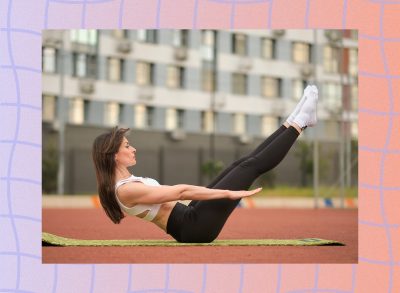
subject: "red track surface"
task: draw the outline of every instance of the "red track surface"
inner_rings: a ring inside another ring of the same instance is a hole
[[[358,223],[357,210],[322,209],[318,210],[292,209],[239,209],[234,211],[221,233],[218,239],[254,239],[319,238],[340,241],[346,246],[319,246],[304,247],[266,246],[224,247],[43,247],[43,263],[358,263]],[[113,224],[100,209],[43,209],[43,231],[66,237],[85,239],[173,239],[155,225],[133,217],[127,217],[118,225]]]

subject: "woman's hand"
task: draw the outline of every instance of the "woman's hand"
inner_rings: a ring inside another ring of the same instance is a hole
[[[262,189],[261,187],[256,189],[246,191],[246,190],[235,191],[229,190],[228,191],[228,198],[232,200],[234,200],[251,196],[261,191]]]

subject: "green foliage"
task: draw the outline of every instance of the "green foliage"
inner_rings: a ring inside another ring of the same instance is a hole
[[[297,148],[295,154],[296,157],[299,158],[299,166],[301,177],[301,186],[307,186],[310,182],[312,176],[313,168],[312,152],[311,145],[308,143],[304,141],[298,141]]]
[[[221,172],[224,167],[224,163],[222,161],[218,160],[211,160],[206,162],[201,166],[201,170],[202,174],[207,176],[210,180],[216,176],[217,174]]]
[[[55,193],[57,190],[57,184],[58,162],[58,152],[55,146],[52,144],[47,146],[47,147],[43,149],[42,158],[42,192],[47,194],[51,193]]]
[[[269,188],[265,188],[255,196],[260,197],[281,197],[279,198],[291,197],[295,198],[300,197],[306,197],[310,198],[314,197],[314,191],[313,187],[305,187],[283,186],[277,186],[273,189]],[[319,196],[322,198],[339,198],[341,192],[340,187],[336,187],[332,188],[331,186],[319,186]],[[349,188],[345,188],[345,198],[358,198],[358,187],[351,187]]]
[[[312,183],[313,177],[314,166],[313,155],[313,147],[312,143],[307,142],[303,141],[299,141],[297,146],[297,150],[294,155],[299,159],[299,166],[301,177],[301,186],[308,186]],[[332,159],[333,155],[332,153],[324,154],[322,152],[320,144],[319,147],[319,177],[322,181],[327,175],[327,171],[329,167],[331,167],[329,163]]]
[[[271,170],[260,176],[258,180],[260,185],[263,187],[272,189],[276,187],[276,176],[277,178],[275,171]]]

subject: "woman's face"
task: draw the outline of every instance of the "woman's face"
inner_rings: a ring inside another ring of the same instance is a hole
[[[128,167],[136,165],[136,149],[131,146],[130,145],[128,140],[124,137],[122,142],[117,153],[115,155],[116,164]]]

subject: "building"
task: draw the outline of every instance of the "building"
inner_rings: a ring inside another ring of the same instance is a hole
[[[67,123],[67,132],[84,132],[89,129],[102,129],[118,125],[133,128],[136,134],[142,133],[156,145],[176,143],[182,146],[191,144],[187,140],[196,138],[206,154],[209,146],[221,150],[228,147],[214,142],[210,143],[210,136],[238,146],[230,157],[235,157],[274,131],[292,111],[307,83],[317,83],[320,90],[319,124],[314,130],[305,132],[301,139],[312,140],[316,135],[320,142],[338,146],[345,137],[347,150],[352,139],[357,140],[357,85],[358,47],[356,31],[312,30],[223,30],[215,32],[210,30],[84,30],[61,31],[49,30],[43,32],[43,121],[44,129],[57,132],[61,123]],[[66,142],[66,150],[79,149],[79,140],[74,147]],[[214,59],[217,63],[216,85],[213,76]],[[200,179],[193,178],[187,183],[205,183]],[[90,145],[83,143],[80,148],[90,150]],[[172,183],[179,180],[171,178],[165,181]],[[150,170],[149,175],[162,177]],[[218,53],[215,59],[214,50]],[[144,144],[144,148],[152,147]]]

